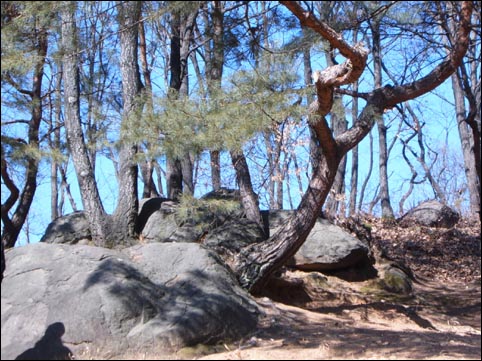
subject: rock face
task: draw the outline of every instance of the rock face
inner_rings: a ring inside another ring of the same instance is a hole
[[[431,227],[440,227],[451,228],[459,221],[459,214],[447,206],[437,201],[433,200],[422,203],[408,212],[399,220],[401,224],[407,226],[415,224]]]
[[[39,242],[66,244],[87,243],[91,238],[91,234],[88,222],[83,211],[78,211],[58,218],[49,224],[45,233]]]
[[[244,213],[239,198],[239,192],[222,188],[219,192],[211,192],[202,197],[202,201],[197,200],[187,206],[180,204],[161,198],[154,198],[141,201],[142,206],[138,223],[138,226],[141,237],[145,242],[198,242],[202,236],[229,221],[241,219]],[[146,209],[150,210],[145,212]]]
[[[364,242],[352,236],[339,227],[324,219],[320,218],[316,222],[305,242],[294,256],[288,263],[288,265],[301,270],[308,271],[329,271],[338,270],[354,266],[363,263],[370,263],[369,256],[369,246]],[[270,235],[274,234],[279,226],[286,221],[291,214],[291,211],[270,211],[269,215]]]
[[[203,233],[202,229],[189,224],[182,224],[177,219],[175,211],[178,204],[170,201],[159,203],[159,208],[150,214],[150,215],[146,221],[141,233],[141,239],[146,242],[195,242]]]
[[[217,256],[199,245],[186,243],[176,244],[171,243],[139,245],[117,251],[82,245],[68,245],[40,243],[11,249],[6,255],[8,267],[2,285],[1,312],[1,359],[13,359],[22,354],[27,357],[44,345],[47,334],[56,336],[56,342],[49,344],[58,346],[58,359],[63,358],[67,349],[75,353],[81,352],[87,347],[121,351],[129,346],[139,350],[145,347],[178,348],[199,343],[208,343],[238,338],[253,330],[257,324],[258,309],[255,302],[236,283],[233,276],[221,265]],[[49,349],[42,359],[55,359],[55,350]]]
[[[259,242],[264,239],[264,234],[262,229],[258,225],[258,224],[245,218],[234,221],[230,221],[215,229],[208,233],[202,243],[205,246],[212,249],[225,258],[237,253],[244,247],[250,244]]]

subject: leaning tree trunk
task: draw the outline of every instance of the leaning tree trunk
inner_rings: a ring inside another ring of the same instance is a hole
[[[366,136],[386,109],[391,109],[397,104],[414,98],[431,91],[449,77],[460,63],[467,49],[472,9],[472,2],[463,2],[459,20],[460,25],[455,46],[450,56],[426,76],[414,82],[401,86],[379,88],[365,95],[367,103],[359,118],[352,128],[346,131],[335,139],[324,117],[332,108],[334,88],[357,81],[366,66],[367,52],[359,46],[351,46],[344,41],[342,37],[324,23],[315,18],[313,14],[304,10],[297,2],[281,1],[300,21],[302,25],[310,27],[329,41],[332,46],[337,48],[348,60],[342,64],[329,67],[321,72],[317,72],[314,77],[317,94],[317,100],[314,105],[310,123],[316,136],[323,155],[316,158],[318,162],[314,167],[313,176],[296,212],[273,236],[266,241],[247,246],[234,259],[232,266],[242,286],[252,293],[259,293],[272,274],[294,255],[304,242],[319,215],[324,202],[335,177],[336,171],[343,156]]]

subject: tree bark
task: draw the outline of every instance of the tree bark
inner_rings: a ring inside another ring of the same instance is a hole
[[[61,10],[62,28],[62,38],[61,43],[63,51],[63,70],[65,126],[68,143],[72,157],[78,181],[84,209],[90,228],[94,244],[101,246],[105,245],[107,233],[107,216],[102,205],[85,141],[81,125],[79,97],[80,97],[77,40],[77,33],[75,19],[75,5],[70,2],[64,2]]]
[[[388,176],[388,161],[387,138],[387,129],[384,122],[383,117],[379,117],[377,121],[377,126],[379,137],[379,172],[380,188],[381,212],[382,218],[393,219],[394,215],[393,209],[391,205],[390,198]],[[382,71],[381,50],[380,27],[380,18],[376,18],[370,22],[370,26],[372,34],[372,50],[374,62],[374,88],[382,88]]]
[[[138,115],[141,104],[139,97],[142,87],[138,62],[138,33],[142,2],[138,1],[125,2],[118,1],[118,15],[120,30],[120,67],[122,79],[123,97],[123,106],[122,123],[120,139],[129,138],[123,136],[123,132],[130,128],[134,117]],[[137,151],[137,145],[127,141],[121,143],[119,153],[119,188],[117,205],[112,218],[113,223],[109,238],[110,242],[116,244],[130,244],[131,240],[137,237],[136,230],[136,224],[138,213],[138,204],[137,183],[138,167],[135,158]]]
[[[172,14],[171,27],[171,52],[170,65],[171,75],[169,87],[174,91],[170,96],[177,97],[187,97],[189,88],[188,81],[188,68],[189,48],[192,38],[194,23],[197,14],[197,10],[186,15],[176,11]],[[187,151],[182,157],[168,157],[167,161],[167,188],[168,196],[173,199],[178,199],[179,195],[184,192],[194,194],[193,171],[193,166],[191,158],[191,154]]]
[[[357,205],[358,183],[358,144],[352,150],[351,176],[351,181],[349,205],[348,215],[353,217],[356,213]],[[358,99],[353,97],[352,112],[352,119],[353,125],[356,121],[358,116]],[[358,93],[358,82],[353,83],[353,91]]]
[[[180,15],[174,12],[171,19],[170,65],[170,76],[169,87],[178,93],[181,87],[181,58]],[[166,181],[168,198],[175,200],[182,194],[182,169],[179,158],[168,156],[166,158]],[[172,93],[171,96],[175,96]]]
[[[475,162],[475,153],[474,138],[469,126],[465,120],[467,112],[466,110],[464,94],[461,84],[461,80],[458,74],[454,73],[451,78],[456,110],[456,117],[460,139],[462,147],[462,151],[464,159],[464,168],[469,191],[470,207],[471,213],[476,214],[480,213],[480,204],[479,179]]]
[[[218,89],[220,88],[222,78],[224,62],[224,50],[225,50],[223,38],[224,24],[224,6],[222,1],[213,1],[212,3],[211,20],[206,15],[205,24],[211,26],[212,40],[207,42],[205,47],[207,51],[206,73],[207,87],[210,97]],[[220,149],[211,149],[210,154],[211,173],[213,190],[216,191],[221,188],[221,177],[220,154]]]
[[[264,230],[264,226],[260,211],[258,198],[253,189],[248,165],[245,157],[242,151],[232,151],[230,152],[234,169],[235,169],[237,181],[239,186],[241,199],[246,215],[248,219],[257,223],[263,231]]]
[[[151,74],[147,59],[147,47],[144,22],[139,22],[139,51],[142,68],[142,72],[145,84],[144,91],[146,98],[146,110],[148,114],[152,114],[154,109],[153,102]],[[140,166],[142,178],[144,184],[142,196],[143,198],[158,197],[159,195],[153,179],[153,165],[154,159],[149,158],[144,161],[140,162]],[[148,142],[144,145],[148,150],[151,146]]]

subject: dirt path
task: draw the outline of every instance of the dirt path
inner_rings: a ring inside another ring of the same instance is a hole
[[[257,333],[236,345],[225,346],[231,350],[203,356],[199,359],[339,359],[481,359],[480,281],[467,285],[423,281],[414,285],[414,297],[403,303],[396,303],[382,299],[361,301],[357,294],[362,284],[354,288],[342,290],[345,297],[351,292],[351,302],[336,305],[320,307],[308,310],[272,301],[266,297],[257,299],[266,314]]]

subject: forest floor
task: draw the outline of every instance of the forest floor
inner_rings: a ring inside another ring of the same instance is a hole
[[[347,282],[337,277],[297,271],[286,271],[282,277],[291,288],[273,298],[261,297],[256,299],[265,313],[257,332],[234,344],[185,348],[175,354],[165,355],[123,355],[129,358],[146,358],[242,360],[257,359],[265,360],[338,359],[468,359],[481,360],[481,275],[480,224],[476,222],[460,221],[453,229],[440,229],[416,226],[408,228],[399,227],[395,222],[387,224],[375,219],[366,219],[365,223],[371,227],[372,243],[390,259],[404,264],[412,270],[415,277],[412,294],[406,296],[377,291],[373,287],[373,281]]]
[[[274,301],[266,296],[256,299],[266,313],[257,333],[235,345],[223,345],[224,351],[206,355],[186,354],[187,358],[210,359],[372,359],[481,359],[481,276],[480,223],[461,220],[453,229],[440,229],[425,227],[401,228],[394,223],[387,224],[375,219],[364,221],[370,225],[373,241],[391,259],[403,263],[413,271],[415,278],[412,295],[408,296],[399,296],[374,292],[370,293],[370,281],[356,282],[347,282],[335,277],[323,275],[321,279],[324,286],[321,291],[315,287],[306,290],[306,294],[297,293]],[[305,285],[317,278],[299,271],[285,273],[284,277],[294,281],[302,279]],[[176,356],[183,358],[182,352]]]

